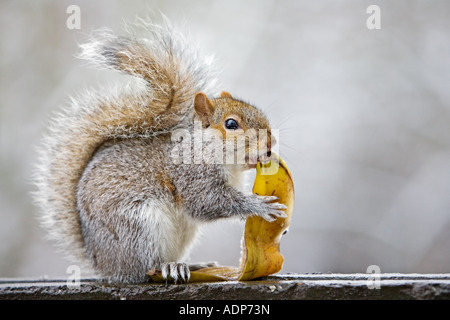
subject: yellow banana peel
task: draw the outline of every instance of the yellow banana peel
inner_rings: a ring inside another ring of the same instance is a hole
[[[282,235],[289,226],[293,211],[294,203],[294,187],[291,174],[285,163],[276,153],[269,162],[265,163],[257,162],[256,176],[253,188],[253,193],[263,196],[278,196],[278,202],[286,205],[287,209],[284,210],[287,215],[285,218],[278,218],[272,222],[268,222],[264,218],[257,216],[251,216],[247,218],[244,233],[242,246],[240,267],[208,267],[191,272],[189,282],[205,282],[234,280],[243,281],[259,278],[279,272],[282,267],[284,259],[280,251],[280,240]],[[158,270],[150,270],[148,273],[153,282],[165,282]]]

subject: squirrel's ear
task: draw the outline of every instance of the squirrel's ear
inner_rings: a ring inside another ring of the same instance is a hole
[[[220,96],[222,97],[220,98],[232,98],[232,96],[229,92],[223,91],[222,91]]]
[[[195,111],[203,123],[203,128],[209,127],[209,119],[211,115],[214,111],[214,106],[210,100],[209,101],[208,97],[202,92],[195,94],[194,103],[194,107]]]

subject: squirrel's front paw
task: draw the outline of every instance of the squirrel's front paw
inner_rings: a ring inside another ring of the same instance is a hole
[[[287,206],[278,202],[273,202],[279,199],[278,197],[274,196],[256,196],[261,202],[261,209],[256,212],[257,215],[265,219],[266,221],[271,222],[275,221],[278,218],[286,218],[287,214],[282,210],[287,208]]]
[[[169,278],[173,279],[175,284],[179,280],[182,282],[186,283],[188,282],[190,277],[190,272],[189,267],[186,263],[168,262],[170,263],[165,263],[161,264],[161,274],[163,278],[163,279],[168,280],[168,277]]]

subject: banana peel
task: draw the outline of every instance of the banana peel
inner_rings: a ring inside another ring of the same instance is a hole
[[[191,272],[189,282],[200,282],[231,281],[236,280],[241,281],[245,281],[263,277],[280,271],[282,267],[284,259],[280,251],[280,238],[290,225],[294,204],[294,187],[292,177],[286,164],[278,155],[273,154],[271,161],[264,163],[258,162],[256,169],[256,176],[253,188],[253,193],[263,196],[277,196],[279,202],[287,206],[285,210],[287,218],[278,218],[272,222],[268,222],[264,218],[257,216],[251,216],[247,218],[245,226],[242,244],[240,267],[208,267]],[[153,282],[165,282],[159,270],[150,270],[148,274]]]

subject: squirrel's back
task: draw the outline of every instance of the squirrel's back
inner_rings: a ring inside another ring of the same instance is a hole
[[[148,39],[138,40],[132,35],[128,37],[120,37],[107,30],[96,31],[88,43],[81,45],[82,50],[80,57],[93,62],[103,68],[114,69],[135,76],[127,84],[116,89],[109,89],[84,92],[75,98],[54,117],[40,147],[40,160],[35,172],[35,183],[37,187],[34,197],[42,209],[42,222],[48,231],[49,236],[57,241],[69,253],[78,260],[85,258],[85,252],[76,202],[77,185],[84,170],[95,152],[104,142],[119,138],[148,137],[167,132],[186,121],[192,120],[193,96],[198,92],[213,93],[215,81],[212,74],[211,59],[201,57],[188,41],[173,28],[167,20],[160,26],[141,20],[140,25],[147,33]]]

